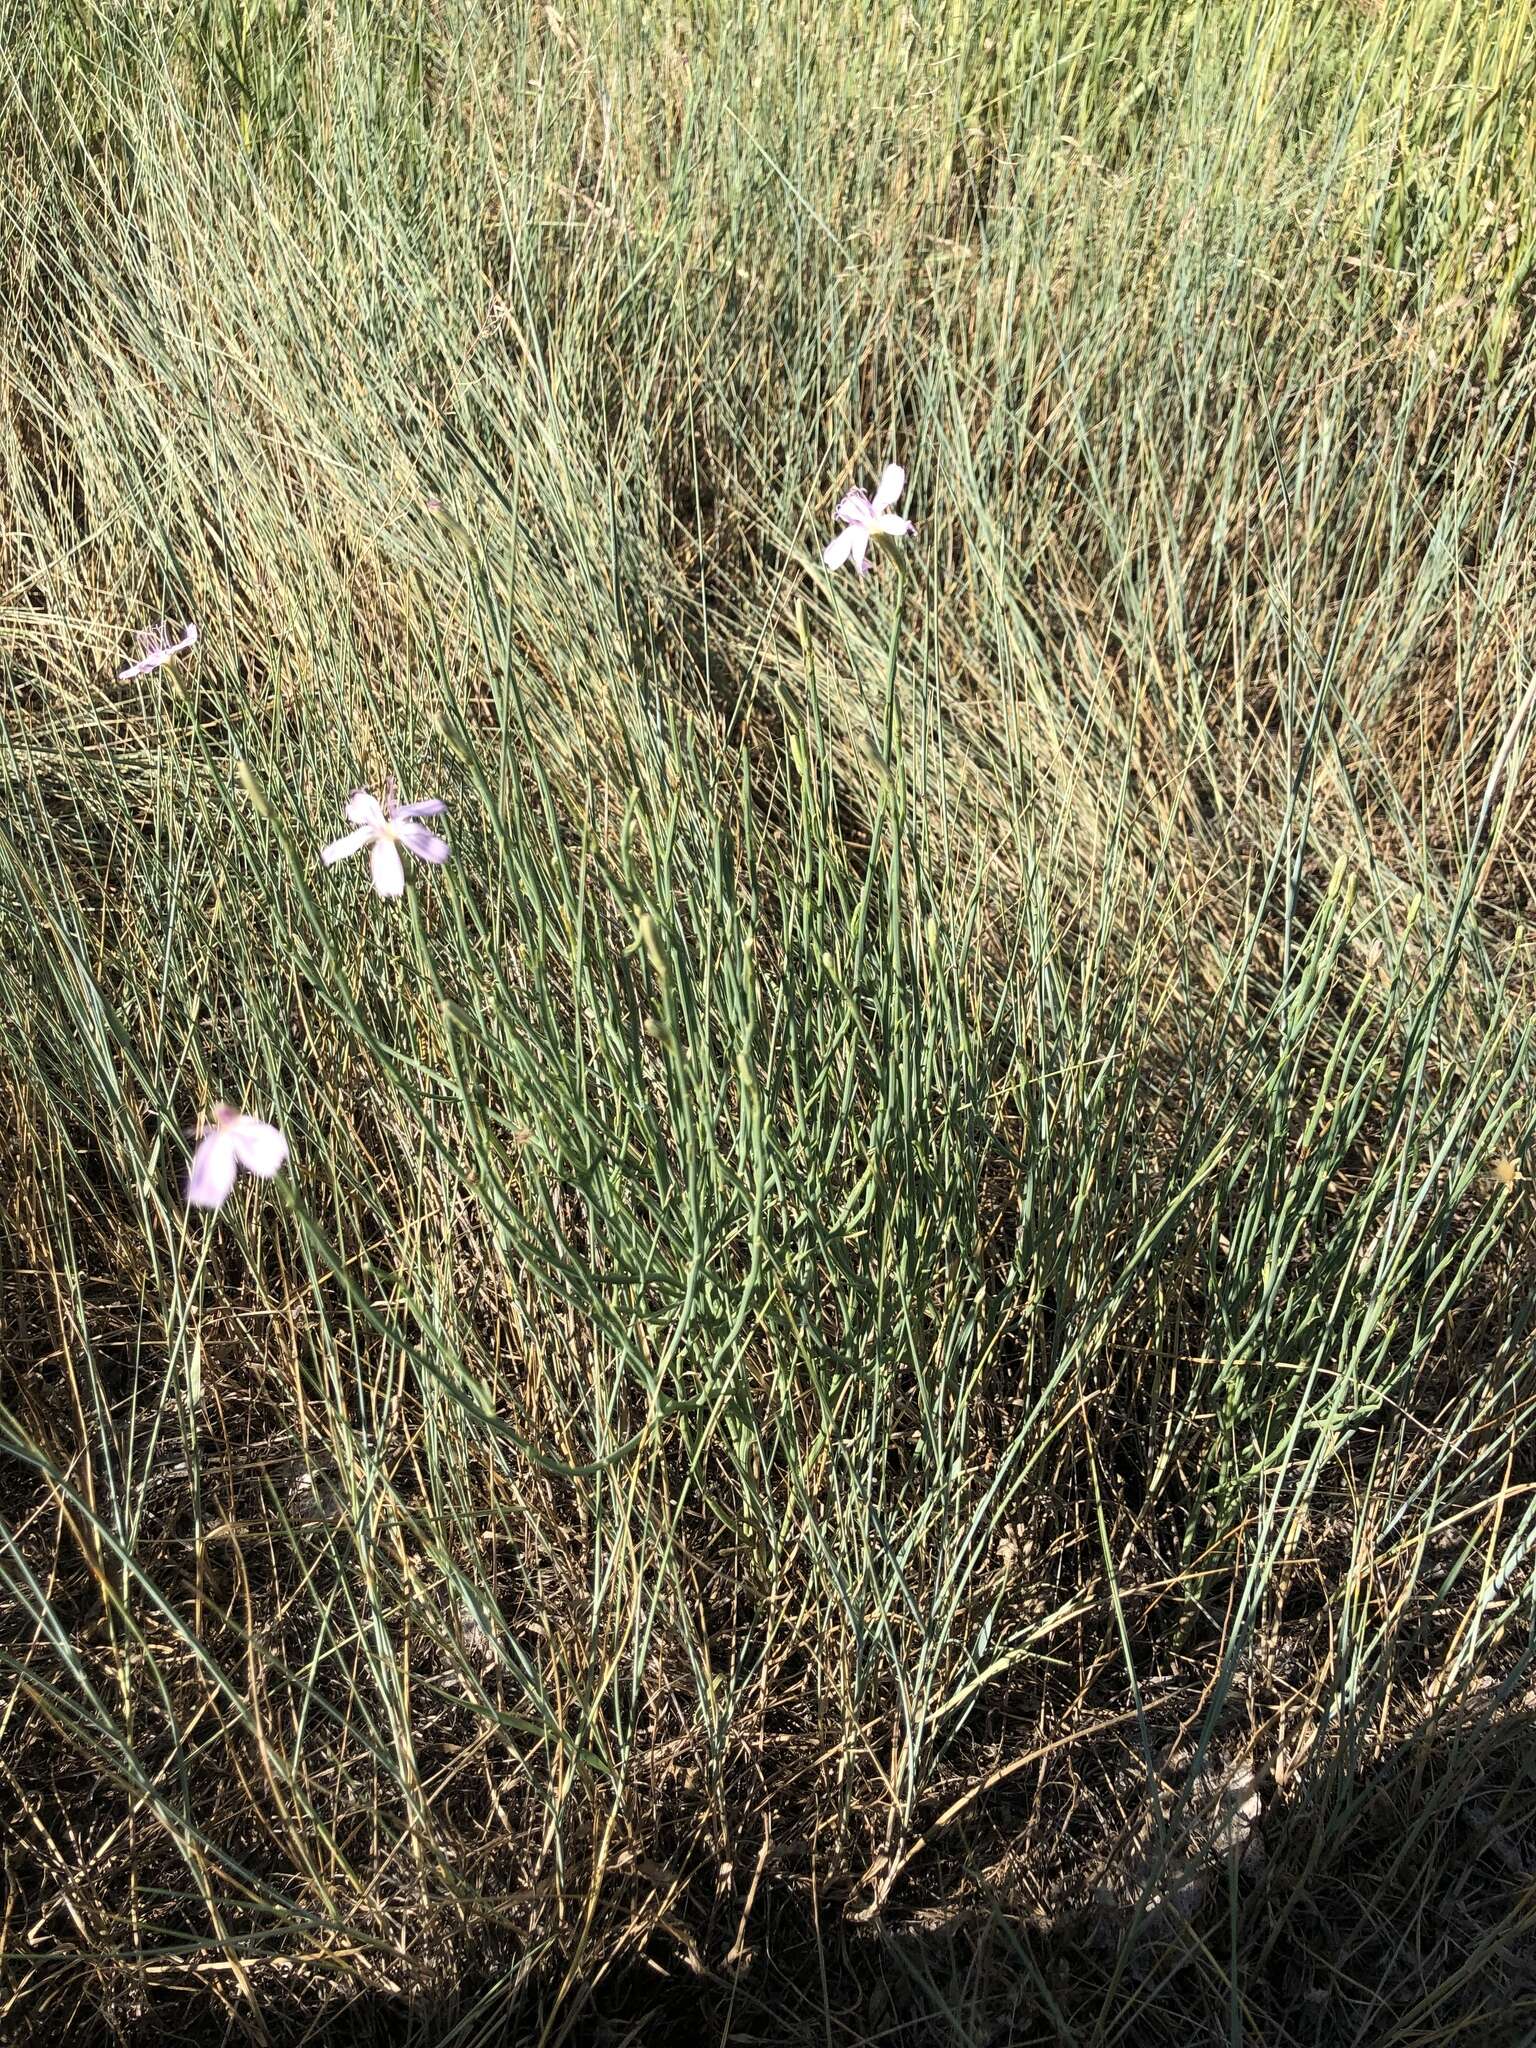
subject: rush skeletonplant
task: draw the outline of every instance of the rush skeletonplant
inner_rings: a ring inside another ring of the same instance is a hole
[[[1536,537],[1530,325],[1536,21],[1523,3],[805,7],[59,1],[0,8],[6,287],[0,291],[0,1663],[0,2035],[54,2040],[599,2040],[1370,2044],[1523,2039],[1536,2027],[1536,1776],[1532,958]]]

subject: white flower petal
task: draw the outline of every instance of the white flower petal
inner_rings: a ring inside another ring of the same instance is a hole
[[[398,849],[391,836],[379,836],[374,842],[370,858],[373,884],[380,897],[397,898],[404,894],[404,872]]]
[[[276,1126],[250,1116],[241,1116],[231,1125],[228,1133],[236,1158],[248,1171],[262,1178],[271,1178],[288,1159],[288,1143]]]
[[[375,837],[375,827],[366,825],[332,842],[322,849],[320,857],[323,864],[329,866],[358,852]]]
[[[878,514],[889,511],[902,496],[906,485],[906,472],[901,465],[892,463],[884,469],[877,485],[872,504],[873,513]]]
[[[385,821],[384,811],[378,800],[369,790],[361,788],[350,794],[346,804],[344,814],[351,823],[358,825],[382,826]]]
[[[217,1127],[203,1137],[194,1154],[186,1190],[186,1198],[190,1206],[207,1209],[218,1209],[233,1188],[237,1171],[236,1149],[232,1131]]]
[[[865,530],[861,527],[849,525],[824,548],[822,559],[828,568],[837,569],[848,560],[856,540]]]

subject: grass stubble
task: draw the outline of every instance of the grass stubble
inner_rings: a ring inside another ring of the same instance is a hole
[[[67,0],[2,15],[6,290],[0,294],[0,1098],[4,1112],[0,1769],[3,2024],[16,2039],[573,2039],[1409,2043],[1536,2034],[1531,1114],[1531,8],[1445,4],[836,8],[118,5]],[[448,795],[451,864],[396,906],[315,861],[348,789],[389,776]],[[188,1132],[220,1097],[283,1121],[293,1167],[201,1220],[181,1200]],[[864,583],[818,567],[839,492],[904,459],[917,536]],[[196,618],[195,657],[114,682],[130,625]]]

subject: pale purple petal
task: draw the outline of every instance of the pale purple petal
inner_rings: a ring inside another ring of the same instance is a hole
[[[873,515],[874,508],[863,491],[855,490],[843,498],[836,508],[836,517],[844,523],[866,524]]]
[[[861,575],[868,574],[873,566],[867,555],[870,537],[869,528],[860,526],[849,529],[852,539],[851,551],[857,572]]]
[[[275,1126],[250,1116],[239,1116],[228,1129],[228,1136],[240,1165],[259,1177],[266,1179],[274,1176],[288,1158],[288,1142]]]
[[[445,800],[438,798],[430,798],[409,804],[393,806],[391,817],[395,819],[413,819],[441,815],[446,808]]]
[[[198,640],[198,628],[189,621],[184,627],[181,636],[173,641],[170,627],[164,623],[140,630],[135,637],[139,658],[118,671],[118,680],[133,680],[150,673],[173,658],[190,650]]]
[[[329,866],[358,852],[375,838],[375,827],[366,825],[332,842],[322,849],[320,857],[323,864]]]
[[[903,537],[915,531],[914,523],[893,512],[882,512],[876,516],[871,525],[871,533],[893,537]]]
[[[231,1130],[221,1127],[209,1132],[202,1138],[194,1153],[186,1190],[186,1199],[192,1207],[217,1210],[228,1196],[235,1182],[237,1167],[235,1139]]]
[[[128,664],[117,671],[117,680],[126,681],[137,679],[153,671],[170,659],[168,650],[161,650],[142,659]]]
[[[344,815],[354,825],[382,826],[385,821],[385,814],[378,800],[369,790],[360,788],[350,795],[345,806]]]
[[[888,512],[902,496],[906,485],[906,472],[901,465],[892,463],[883,470],[873,498],[872,511],[876,514]]]
[[[850,558],[856,539],[865,531],[862,527],[849,525],[824,548],[822,559],[828,568],[837,569]]]
[[[393,840],[385,835],[375,839],[370,857],[373,884],[380,897],[399,898],[404,892],[404,872],[398,849]]]
[[[418,857],[435,865],[448,861],[450,850],[448,842],[432,832],[423,824],[408,819],[402,824],[397,824],[396,833],[397,839]]]
[[[138,658],[118,671],[118,680],[131,680],[152,672],[172,658],[173,650],[167,628],[163,624],[142,629],[135,634],[135,642]]]

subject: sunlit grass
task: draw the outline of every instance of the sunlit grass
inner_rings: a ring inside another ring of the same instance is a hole
[[[1319,5],[845,11],[199,5],[0,16],[10,290],[0,295],[0,1001],[5,1158],[0,1597],[8,2025],[287,2038],[348,1997],[400,1998],[419,2039],[582,2038],[602,2019],[764,2039],[1411,2042],[1536,2025],[1532,1747],[1531,776],[1531,9]],[[441,793],[452,858],[386,902],[360,862],[320,867],[353,788]],[[182,1200],[192,1135],[220,1100],[282,1125],[291,1162],[202,1217]],[[917,531],[863,580],[821,567],[838,499],[898,459]],[[124,682],[136,627],[194,619],[196,650]]]

